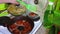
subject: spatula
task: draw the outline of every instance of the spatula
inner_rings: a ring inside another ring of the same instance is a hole
[[[21,0],[16,0],[17,2],[26,7],[29,11],[34,12],[38,11],[37,10],[37,7],[35,5],[31,5],[26,3]]]

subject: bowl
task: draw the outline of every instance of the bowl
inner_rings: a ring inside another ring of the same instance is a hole
[[[33,20],[34,21],[38,21],[40,18],[41,17],[37,14],[33,12],[30,12],[30,14],[29,12],[27,16]]]

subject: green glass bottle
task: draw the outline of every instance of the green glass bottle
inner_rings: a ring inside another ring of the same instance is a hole
[[[53,8],[53,4],[50,4],[50,2],[45,12],[44,17],[44,23],[43,24],[45,28],[51,28],[53,24],[53,14],[54,16]]]
[[[56,7],[55,11],[54,12],[54,24],[58,26],[60,26],[59,22],[60,24],[60,0],[56,0],[57,2],[55,7]]]

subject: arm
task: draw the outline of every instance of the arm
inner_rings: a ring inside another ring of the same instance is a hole
[[[0,0],[0,3],[8,3],[10,1],[4,0]]]

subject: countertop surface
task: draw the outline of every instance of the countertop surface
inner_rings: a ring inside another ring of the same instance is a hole
[[[47,34],[46,31],[46,30],[43,26],[43,24],[38,30],[36,33],[37,34]]]

